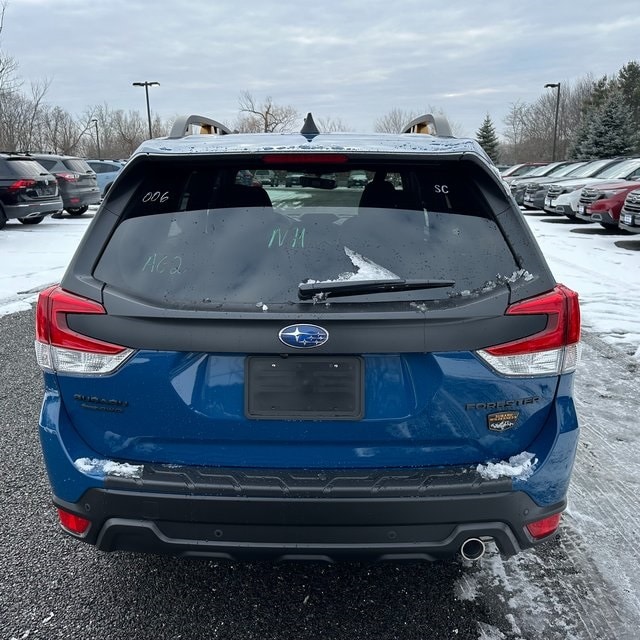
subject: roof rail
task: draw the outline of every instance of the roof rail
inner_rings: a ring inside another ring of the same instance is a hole
[[[413,133],[426,134],[447,137],[453,137],[449,123],[445,116],[430,114],[424,114],[414,119],[405,126],[402,133]]]
[[[214,120],[204,116],[194,115],[178,117],[174,123],[168,138],[173,139],[181,138],[188,134],[189,125],[198,125],[201,129],[201,133],[206,134],[214,134],[219,135],[232,134],[231,130],[224,125]]]

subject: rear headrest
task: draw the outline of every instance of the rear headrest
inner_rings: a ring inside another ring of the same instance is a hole
[[[383,180],[374,180],[366,185],[362,194],[359,205],[361,207],[396,208],[398,203],[396,190],[391,182]]]
[[[216,208],[251,207],[271,207],[272,204],[268,194],[262,187],[233,184],[221,191],[216,203]]]

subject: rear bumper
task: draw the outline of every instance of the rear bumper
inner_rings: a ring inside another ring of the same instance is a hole
[[[61,210],[63,207],[62,199],[53,199],[45,202],[38,202],[10,204],[3,204],[3,208],[7,219],[17,219],[38,217],[42,217]]]
[[[324,472],[265,470],[248,471],[181,468],[146,467],[142,479],[108,478],[105,487],[89,489],[76,504],[56,499],[55,505],[92,521],[84,540],[104,551],[119,550],[229,559],[371,560],[436,559],[455,555],[468,538],[493,538],[501,551],[509,556],[538,543],[525,531],[525,524],[562,511],[566,502],[540,507],[523,491],[513,491],[511,479],[485,480],[468,468],[435,472],[400,470],[380,472]]]
[[[82,206],[86,206],[95,204],[99,204],[102,198],[100,190],[97,186],[94,188],[89,190],[85,189],[76,191],[67,189],[61,192],[64,205],[64,208],[78,208]]]

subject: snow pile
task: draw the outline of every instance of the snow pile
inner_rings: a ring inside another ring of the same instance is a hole
[[[537,460],[534,453],[524,452],[514,456],[510,457],[508,461],[502,461],[495,463],[488,463],[485,465],[479,464],[476,470],[484,479],[494,480],[503,477],[517,478],[523,480],[528,479],[533,473]]]
[[[345,246],[344,251],[356,268],[356,272],[345,272],[340,274],[334,279],[317,281],[312,279],[306,280],[304,284],[325,284],[335,282],[357,281],[364,280],[398,280],[399,276]]]
[[[79,458],[74,461],[74,466],[83,473],[91,474],[108,475],[127,478],[140,478],[144,469],[143,465],[133,465],[126,463],[120,463],[108,460],[101,460],[93,458]]]

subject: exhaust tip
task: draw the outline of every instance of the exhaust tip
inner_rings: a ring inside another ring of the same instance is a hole
[[[479,559],[486,553],[486,547],[484,542],[478,538],[469,538],[461,544],[460,552],[463,558],[467,560],[474,561]]]

